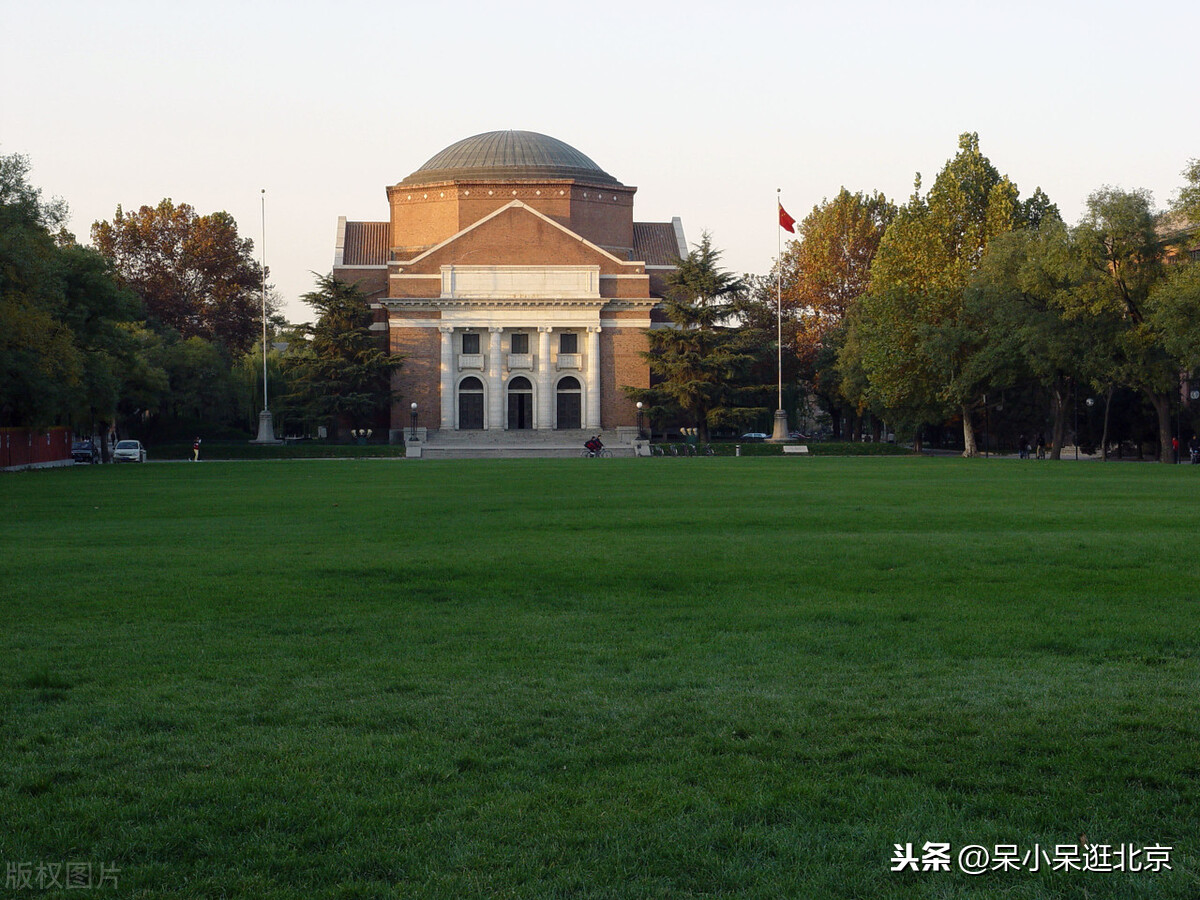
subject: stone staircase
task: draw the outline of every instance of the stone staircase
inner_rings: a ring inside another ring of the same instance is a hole
[[[602,441],[615,457],[634,457],[635,452],[632,442],[634,429],[599,431],[576,430],[536,431],[532,430],[512,431],[464,431],[440,430],[428,432],[426,439],[415,446],[420,448],[420,457],[424,459],[495,459],[518,458],[560,458],[581,457],[585,442],[599,432]]]

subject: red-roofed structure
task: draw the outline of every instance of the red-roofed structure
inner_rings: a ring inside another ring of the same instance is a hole
[[[377,310],[376,328],[388,331],[390,351],[406,359],[393,384],[398,394],[389,423],[394,437],[410,425],[410,403],[417,402],[421,428],[464,431],[600,430],[634,426],[637,412],[621,388],[650,386],[645,334],[656,318],[666,276],[687,251],[680,219],[665,223],[633,222],[634,187],[622,184],[573,147],[548,136],[520,131],[484,133],[450,145],[388,191],[389,221],[365,222],[339,220],[333,275],[359,285]]]

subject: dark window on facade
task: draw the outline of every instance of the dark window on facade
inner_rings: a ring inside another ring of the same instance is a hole
[[[480,335],[473,333],[464,333],[462,336],[462,353],[467,354],[480,354]]]
[[[573,332],[562,332],[560,335],[560,343],[559,352],[566,354],[573,354],[578,352],[577,334]]]
[[[515,354],[525,354],[529,353],[529,335],[525,333],[514,333],[511,338],[511,352]]]

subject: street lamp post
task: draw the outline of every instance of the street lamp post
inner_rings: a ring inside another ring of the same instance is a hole
[[[1078,395],[1077,390],[1078,388],[1077,381],[1073,381],[1073,397],[1074,419],[1074,427],[1073,440],[1075,447],[1075,458],[1077,462],[1079,458],[1079,443],[1078,420]]]
[[[1177,415],[1173,454],[1173,460],[1176,465],[1182,461],[1182,451],[1183,447],[1182,434],[1182,414],[1183,408],[1187,401],[1188,394],[1186,384],[1187,372],[1180,372],[1180,379],[1179,404],[1177,408]]]
[[[1188,392],[1188,397],[1191,402],[1195,402],[1200,399],[1200,389],[1190,388]],[[1195,418],[1194,415],[1189,417],[1192,425],[1193,436],[1193,440],[1190,446],[1195,445],[1196,439]],[[1181,433],[1180,438],[1180,447],[1181,451],[1180,460],[1182,463],[1182,452],[1184,448]],[[1189,452],[1189,460],[1192,458]]]
[[[637,413],[637,419],[638,439],[641,440],[645,439],[643,424],[644,424],[644,415],[643,402],[639,401],[636,403]]]
[[[416,441],[417,437],[416,430],[417,426],[418,406],[417,402],[411,402],[411,410],[410,441]]]
[[[1089,440],[1090,442],[1091,419],[1091,410],[1095,404],[1095,397],[1088,397],[1085,401],[1085,403],[1087,410],[1085,414],[1087,418],[1087,423],[1089,431]],[[1102,455],[1106,460],[1106,448],[1102,448]]]

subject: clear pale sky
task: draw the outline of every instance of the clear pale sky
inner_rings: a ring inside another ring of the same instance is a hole
[[[965,131],[979,132],[983,152],[1027,194],[1040,185],[1074,223],[1089,193],[1104,185],[1149,189],[1161,208],[1176,195],[1187,160],[1200,156],[1200,114],[1195,103],[1200,64],[1200,7],[1193,0],[1140,4],[1100,2],[753,2],[377,2],[80,2],[0,0],[0,154],[28,154],[34,184],[71,205],[71,229],[86,243],[92,221],[169,197],[205,213],[226,209],[259,247],[261,189],[266,189],[266,260],[290,319],[311,318],[299,296],[332,266],[336,218],[386,220],[386,189],[461,137],[498,129],[536,130],[568,142],[625,184],[637,186],[635,219],[661,222],[680,215],[690,243],[708,229],[734,272],[765,273],[777,253],[776,188],[797,220],[840,188],[878,190],[903,203],[919,170],[928,186]]]

